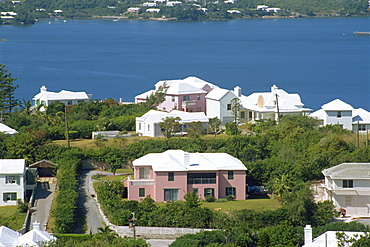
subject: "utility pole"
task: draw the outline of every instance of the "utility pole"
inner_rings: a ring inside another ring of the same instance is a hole
[[[65,117],[66,129],[66,133],[67,147],[70,148],[69,133],[68,123],[67,112],[67,105],[65,105]]]
[[[277,118],[278,124],[280,121],[280,116],[279,107],[278,100],[278,96],[279,95],[275,94],[276,100],[277,114]]]
[[[359,149],[360,145],[360,141],[359,126],[359,121],[357,121],[357,146]]]
[[[133,217],[132,218],[133,233],[135,239],[136,237],[136,230],[135,226],[136,222],[135,212],[132,212]]]

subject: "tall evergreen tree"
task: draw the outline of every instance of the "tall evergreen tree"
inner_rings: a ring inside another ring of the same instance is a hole
[[[18,85],[14,85],[13,82],[17,80],[19,78],[12,78],[12,74],[7,72],[9,71],[5,69],[6,65],[2,64],[0,64],[0,111],[4,113],[5,114],[9,114],[11,113],[13,108],[20,105],[20,103],[16,98],[15,100],[14,94],[15,90],[19,87]]]

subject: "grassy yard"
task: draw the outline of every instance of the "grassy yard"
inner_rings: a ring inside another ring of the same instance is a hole
[[[114,175],[108,176],[103,176],[105,175],[100,176],[95,175],[94,177],[93,175],[93,179],[100,180],[108,180],[117,181],[121,181],[129,175],[118,175],[112,176]],[[133,169],[118,169],[116,172],[116,174],[120,174],[121,173],[125,174],[129,174],[133,173]],[[101,171],[105,171],[103,170],[98,170]],[[133,175],[130,176],[133,178]]]
[[[26,217],[26,213],[22,213],[18,212],[17,207],[18,206],[1,206],[0,209],[0,225],[4,225],[14,230],[20,230],[22,227],[24,223]]]
[[[203,202],[201,206],[209,208],[213,210],[228,211],[235,210],[250,209],[258,211],[269,210],[274,210],[280,207],[280,206],[279,202],[275,199],[248,199],[246,200],[229,201],[225,202]]]

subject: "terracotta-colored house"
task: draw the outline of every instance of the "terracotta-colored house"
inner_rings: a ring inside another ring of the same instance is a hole
[[[246,171],[247,169],[241,161],[225,153],[190,153],[179,150],[169,150],[162,153],[151,153],[133,161],[134,171],[134,180],[127,178],[123,181],[125,188],[125,193],[130,200],[139,200],[144,199],[148,194],[153,199],[158,202],[183,199],[184,195],[189,192],[193,191],[198,194],[202,200],[208,195],[213,195],[217,198],[225,198],[228,196],[234,196],[238,200],[244,200],[246,197]]]

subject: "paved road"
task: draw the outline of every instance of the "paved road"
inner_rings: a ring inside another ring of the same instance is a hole
[[[85,233],[90,233],[90,232],[94,233],[98,232],[97,228],[102,227],[105,225],[102,217],[97,207],[96,202],[92,196],[89,188],[90,184],[90,177],[97,173],[103,173],[101,172],[86,170],[82,170],[79,180],[79,191],[78,206],[81,211],[80,212],[85,216],[87,228]],[[76,226],[76,232],[78,232],[82,229],[78,226]]]
[[[35,194],[34,199],[35,199],[34,203],[34,207],[32,208],[34,211],[31,216],[30,226],[30,230],[34,229],[33,228],[33,224],[32,223],[36,221],[40,222],[40,229],[42,230],[46,230],[46,226],[48,219],[54,195],[56,185],[55,182],[56,180],[52,179],[48,182],[38,182],[37,185]]]

